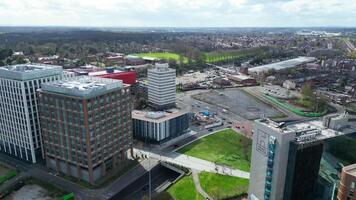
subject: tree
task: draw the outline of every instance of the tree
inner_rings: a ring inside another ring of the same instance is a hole
[[[0,49],[0,60],[3,60],[9,57],[13,54],[13,51],[10,49]]]
[[[22,57],[17,57],[15,61],[15,64],[23,64],[27,63],[25,59]]]
[[[314,99],[314,92],[310,84],[304,84],[301,89],[302,98],[305,99]]]

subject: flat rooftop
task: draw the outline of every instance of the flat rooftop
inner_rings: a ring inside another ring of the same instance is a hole
[[[343,170],[349,174],[355,177],[356,177],[356,164],[352,164],[354,165],[349,165],[344,167]]]
[[[26,64],[12,65],[4,66],[0,67],[0,77],[3,78],[17,80],[27,80],[36,79],[44,77],[63,74],[63,69],[61,66],[38,64],[32,63],[34,64]]]
[[[97,71],[89,72],[88,75],[91,76],[97,76],[111,74],[121,73],[125,71],[118,70],[114,69],[112,73],[109,73],[105,70]]]
[[[297,133],[295,138],[297,142],[302,143],[324,140],[339,136],[348,134],[350,132],[342,132],[333,130],[323,126],[323,124],[321,120],[313,120],[301,122],[298,122],[289,124],[277,123],[269,119],[259,119],[261,120],[257,120],[257,122],[261,123],[274,130],[282,134]]]
[[[159,112],[140,110],[133,110],[132,113],[132,118],[144,121],[152,122],[156,123],[160,123],[174,118],[178,117],[187,113],[188,112],[177,109],[172,109],[165,112],[161,111]]]
[[[169,67],[168,63],[164,63],[162,64],[155,64],[155,66],[153,68],[149,69],[148,70],[148,71],[155,72],[172,72],[174,71],[175,73],[175,69],[169,68]]]
[[[316,58],[312,57],[298,57],[298,58],[287,60],[280,62],[269,64],[251,68],[248,69],[249,73],[258,73],[265,72],[271,69],[279,70],[296,67],[297,66],[307,63],[316,61]]]
[[[85,98],[89,98],[107,93],[111,91],[123,88],[123,84],[121,80],[106,79],[104,78],[84,76],[77,77],[61,80],[43,84],[41,89],[44,91],[62,94],[72,96],[80,97]]]
[[[243,81],[244,80],[248,80],[255,79],[247,75],[241,74],[237,74],[235,75],[230,75],[227,77],[236,78]]]

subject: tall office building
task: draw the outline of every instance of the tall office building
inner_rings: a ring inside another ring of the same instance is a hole
[[[356,200],[356,164],[354,164],[352,165],[346,166],[342,169],[341,178],[338,190],[337,199],[338,200]]]
[[[337,131],[324,127],[322,121],[311,121],[291,124],[287,125],[283,123],[277,123],[267,119],[256,120],[254,127],[253,144],[250,178],[249,195],[249,200],[297,200],[301,199],[306,200],[313,200],[314,196],[315,188],[318,177],[324,142],[327,139],[344,135],[345,133]]]
[[[176,89],[175,79],[176,77],[176,73],[175,69],[171,69],[168,64],[156,64],[154,68],[148,70],[147,74],[148,82],[148,101],[150,106],[158,110],[166,109],[170,108],[175,107]]]
[[[56,66],[37,64],[25,64],[23,65],[15,65],[0,67],[0,151],[5,152],[25,161],[35,163],[42,158],[41,142],[42,140],[40,130],[39,118],[37,104],[36,90],[40,88],[43,83],[52,81],[62,79],[63,75],[63,70],[61,66]]]
[[[57,171],[77,178],[92,184],[109,172],[125,166],[127,159],[127,155],[132,148],[132,129],[130,92],[128,87],[124,87],[122,81],[117,80],[93,77],[82,76],[60,81],[53,82],[43,85],[42,89],[38,91],[41,123],[46,162],[48,167]]]

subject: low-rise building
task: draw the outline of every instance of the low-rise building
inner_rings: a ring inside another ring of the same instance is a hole
[[[290,80],[287,80],[283,82],[283,87],[287,89],[292,90],[296,89],[296,83],[295,82]]]
[[[159,144],[166,142],[183,134],[187,132],[189,128],[189,113],[179,110],[174,109],[167,112],[162,112],[142,111],[136,110],[132,111],[133,128],[133,132],[134,138],[142,141]]]
[[[237,75],[227,75],[228,79],[235,82],[239,84],[246,85],[256,85],[257,83],[255,79],[249,76],[243,74],[239,74]]]

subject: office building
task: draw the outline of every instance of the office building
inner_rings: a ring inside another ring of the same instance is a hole
[[[154,68],[148,70],[147,74],[148,82],[148,101],[150,106],[158,110],[168,109],[174,107],[175,107],[176,87],[175,79],[176,77],[176,73],[174,69],[169,68],[168,64],[156,64]]]
[[[337,200],[356,200],[356,164],[352,164],[354,165],[351,165],[343,167],[341,174],[341,179],[339,185],[337,197]]]
[[[82,76],[61,81],[53,82],[43,85],[42,89],[38,91],[41,122],[44,148],[47,167],[61,173],[78,178],[91,184],[95,184],[100,178],[107,175],[109,171],[119,169],[127,164],[127,158],[132,148],[132,135],[131,104],[130,93],[129,89],[124,87],[122,81],[117,80],[92,77]]]
[[[274,122],[268,119],[256,120],[254,127],[253,143],[249,191],[249,200],[295,200],[299,199],[308,200],[313,200],[320,167],[320,163],[323,152],[324,141],[327,139],[344,135],[345,133],[326,128],[321,121],[311,121],[288,124]]]
[[[188,132],[189,126],[189,114],[186,112],[178,110],[171,110],[168,112],[150,112],[134,110],[132,113],[133,125],[133,132],[134,138],[147,142],[159,144],[166,142],[181,135]]]
[[[42,142],[38,112],[36,90],[40,88],[43,83],[49,82],[62,79],[64,75],[62,67],[58,66],[45,65],[41,64],[24,64],[22,65],[13,65],[0,67],[0,151],[11,155],[23,160],[33,163],[35,163],[42,158]]]

